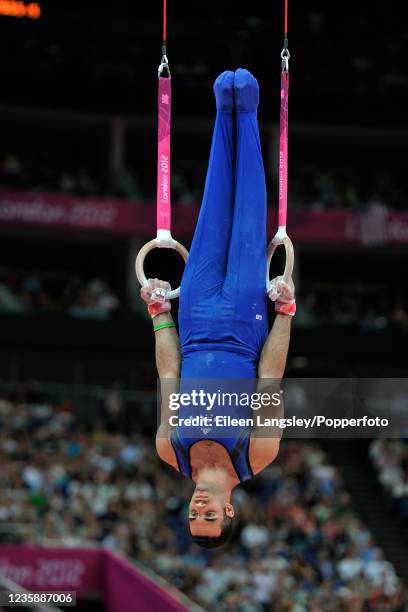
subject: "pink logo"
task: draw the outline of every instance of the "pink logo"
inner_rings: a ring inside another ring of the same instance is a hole
[[[164,104],[168,105],[169,103],[169,95],[167,94],[163,94],[161,97],[161,103]]]

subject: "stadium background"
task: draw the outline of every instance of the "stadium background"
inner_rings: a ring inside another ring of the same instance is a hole
[[[72,551],[114,552],[126,556],[137,569],[124,580],[130,594],[125,609],[195,609],[253,612],[275,610],[403,610],[407,580],[408,454],[406,440],[284,441],[278,461],[235,494],[241,520],[230,548],[209,553],[190,544],[183,527],[190,485],[157,460],[154,449],[156,412],[153,340],[132,267],[139,246],[153,235],[156,162],[156,78],[161,46],[161,2],[80,2],[67,3],[40,2],[40,18],[0,15],[0,428],[0,574],[35,589],[18,568],[30,555],[23,545],[49,547],[56,564],[50,582],[64,590],[78,590],[80,610],[118,610],[114,579],[100,580],[76,583],[64,568]],[[408,259],[407,150],[407,34],[403,19],[384,2],[332,5],[319,1],[290,6],[291,91],[289,109],[289,225],[296,249],[296,282],[299,308],[294,324],[287,373],[288,377],[406,376],[407,366],[408,303],[406,273]],[[259,78],[261,96],[259,113],[268,186],[270,237],[276,225],[276,158],[282,3],[186,2],[179,0],[169,5],[169,57],[173,76],[172,191],[175,236],[189,244],[205,177],[214,111],[212,82],[220,71],[245,66]],[[154,253],[148,263],[150,272],[176,282],[182,271],[177,257]],[[31,548],[33,568],[44,549]],[[2,2],[0,12],[10,12],[11,3]],[[167,590],[180,604],[163,599]]]

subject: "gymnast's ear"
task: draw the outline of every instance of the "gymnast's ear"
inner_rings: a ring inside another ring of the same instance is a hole
[[[228,518],[232,518],[235,516],[235,512],[234,508],[231,503],[227,503],[225,507],[225,513]]]

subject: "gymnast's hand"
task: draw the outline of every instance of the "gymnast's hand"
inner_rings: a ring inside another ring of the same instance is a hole
[[[166,297],[171,288],[170,283],[156,279],[148,279],[148,285],[141,288],[140,293],[142,299],[148,306],[149,313],[153,318],[161,313],[168,312],[171,310],[171,305],[170,300]]]
[[[295,290],[294,284],[291,277],[288,283],[283,280],[283,276],[278,276],[271,281],[271,288],[268,293],[268,297],[275,303],[275,311],[281,314],[294,315],[296,311]]]

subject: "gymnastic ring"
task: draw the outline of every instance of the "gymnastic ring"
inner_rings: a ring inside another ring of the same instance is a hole
[[[183,245],[172,238],[168,240],[164,240],[155,238],[144,245],[140,250],[135,261],[135,269],[136,275],[142,287],[148,287],[148,281],[144,272],[144,264],[145,258],[149,252],[156,248],[171,248],[178,252],[186,262],[189,254],[187,250]],[[168,292],[165,299],[173,299],[178,297],[180,292],[180,287],[177,288]]]
[[[288,283],[292,277],[294,265],[294,250],[292,242],[285,232],[278,230],[278,231],[274,238],[272,239],[267,248],[267,268],[266,285],[267,289],[266,291],[268,294],[272,287],[272,283],[269,277],[270,264],[274,253],[278,246],[284,245],[285,249],[286,257],[285,267],[283,275],[283,282]]]

